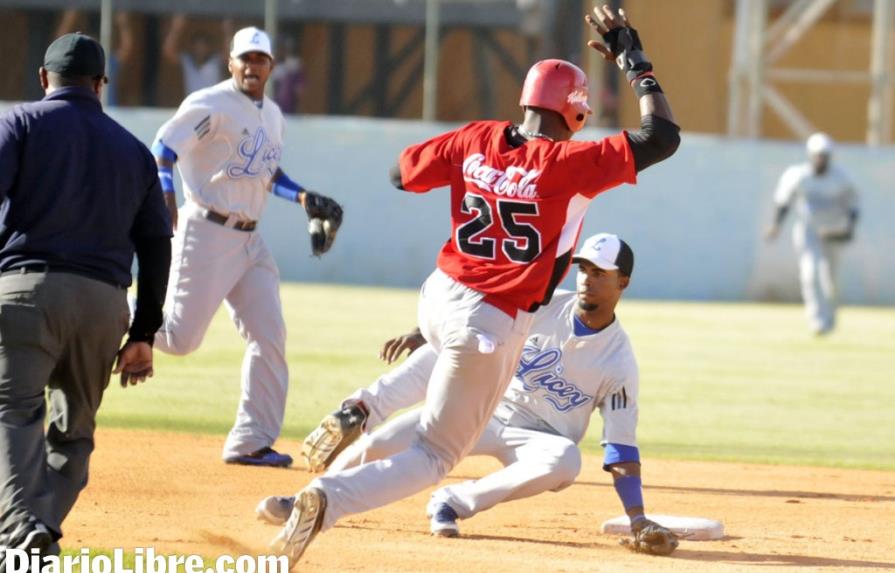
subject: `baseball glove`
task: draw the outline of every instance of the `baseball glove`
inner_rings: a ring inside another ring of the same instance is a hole
[[[313,255],[318,257],[327,252],[332,246],[343,219],[343,211],[341,207],[334,199],[306,190],[304,198],[304,205],[309,221],[309,230]]]
[[[853,231],[849,229],[844,231],[828,232],[822,233],[821,238],[828,241],[839,243],[847,243],[853,241]]]
[[[633,540],[623,539],[621,543],[634,552],[666,556],[671,554],[679,545],[679,537],[669,529],[645,518],[634,522],[631,527],[633,535]]]

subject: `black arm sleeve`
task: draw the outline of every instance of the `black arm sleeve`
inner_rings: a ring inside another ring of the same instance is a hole
[[[773,225],[777,226],[781,225],[785,218],[789,210],[788,206],[783,205],[781,206],[777,206],[774,215]]]
[[[135,241],[135,248],[138,261],[138,275],[137,302],[133,320],[129,332],[129,342],[147,342],[153,345],[155,333],[162,324],[162,309],[166,294],[171,258],[171,239],[167,237],[146,237]]]
[[[401,177],[400,165],[396,163],[390,170],[390,179],[394,187],[400,190],[404,190],[403,185]]]
[[[671,156],[677,149],[680,143],[679,126],[670,121],[658,116],[650,114],[641,117],[641,130],[626,134],[635,160],[635,167],[638,172]]]

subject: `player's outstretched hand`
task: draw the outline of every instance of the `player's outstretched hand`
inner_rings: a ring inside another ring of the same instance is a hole
[[[120,374],[121,387],[125,388],[129,385],[135,385],[154,375],[152,348],[149,343],[128,341],[118,352],[113,373]]]
[[[418,348],[426,343],[425,339],[418,328],[407,334],[396,337],[385,342],[379,354],[380,359],[390,364],[397,360],[406,349],[408,356]]]
[[[588,46],[596,50],[608,61],[614,61],[621,51],[618,46],[618,31],[624,28],[632,28],[623,9],[619,9],[617,14],[608,6],[604,5],[600,8],[593,7],[593,15],[587,14],[584,19],[604,40],[605,44],[593,40],[588,42]]]

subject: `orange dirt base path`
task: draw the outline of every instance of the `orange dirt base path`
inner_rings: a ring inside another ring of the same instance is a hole
[[[429,537],[425,508],[429,491],[376,511],[348,517],[312,544],[298,569],[303,572],[524,573],[647,571],[651,572],[752,571],[836,571],[895,570],[895,472],[886,472],[656,460],[644,460],[645,499],[650,512],[708,517],[723,521],[727,537],[720,541],[684,542],[670,559],[632,554],[618,545],[618,537],[599,534],[599,525],[622,510],[598,457],[586,456],[580,480],[567,490],[505,504],[460,523],[462,538],[445,539]],[[263,496],[294,493],[314,477],[303,469],[267,469],[225,465],[219,458],[222,438],[138,431],[99,430],[91,468],[91,481],[65,525],[64,549],[153,547],[160,552],[205,555],[263,553],[276,528],[255,520],[254,507]],[[499,467],[492,459],[472,458],[456,468],[447,481],[480,476]],[[287,452],[298,453],[299,443],[285,441],[277,445]]]

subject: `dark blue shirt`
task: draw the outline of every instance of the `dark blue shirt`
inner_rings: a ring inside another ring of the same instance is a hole
[[[74,272],[121,286],[129,286],[136,242],[145,239],[171,237],[171,223],[159,184],[155,162],[145,145],[102,111],[100,102],[92,91],[78,87],[66,87],[55,90],[41,101],[19,105],[0,117],[0,272],[45,262],[50,269]]]

